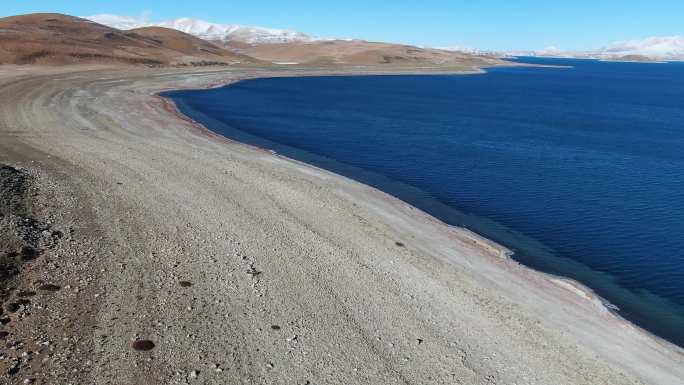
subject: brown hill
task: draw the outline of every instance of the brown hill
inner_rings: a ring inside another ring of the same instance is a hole
[[[607,57],[602,60],[606,60],[621,61],[646,62],[657,62],[660,60],[659,59],[643,55],[639,55],[633,54],[634,55],[613,56]]]
[[[333,40],[331,41],[299,42],[259,45],[241,49],[238,51],[258,59],[279,63],[291,63],[325,65],[365,65],[369,66],[378,65],[415,67],[420,66],[428,66],[474,68],[503,63],[496,58],[476,55],[465,53],[423,48],[405,45],[359,41]]]
[[[31,14],[0,19],[0,64],[41,64],[54,65],[83,63],[168,65],[172,64],[251,63],[256,61],[243,55],[232,52],[179,31],[161,28],[145,28],[133,31],[122,31],[79,18],[60,14]]]
[[[129,35],[135,35],[152,40],[162,46],[184,54],[190,56],[212,55],[217,56],[236,55],[230,52],[225,49],[189,34],[177,30],[161,27],[144,27],[124,32]]]

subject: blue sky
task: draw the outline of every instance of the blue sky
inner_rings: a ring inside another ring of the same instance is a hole
[[[148,1],[121,0],[108,2],[85,0],[32,0],[28,1],[3,1],[0,12],[4,16],[34,12],[58,12],[81,16],[103,13],[138,16],[147,12],[154,21],[182,17],[191,17],[219,23],[255,25],[278,28],[288,28],[323,37],[357,38],[431,46],[464,46],[483,49],[504,50],[539,49],[552,46],[567,50],[597,48],[614,41],[643,38],[651,36],[684,35],[684,1],[680,0],[574,0],[543,1],[539,0],[498,0],[464,1],[460,0],[384,1],[362,0],[331,1],[283,0],[278,1],[264,0],[235,2],[222,0],[195,0],[176,3],[170,0]]]

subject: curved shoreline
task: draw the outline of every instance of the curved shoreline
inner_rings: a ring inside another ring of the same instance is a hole
[[[292,158],[265,147],[261,147],[257,144],[245,143],[237,139],[222,135],[183,113],[171,96],[165,96],[160,94],[179,90],[164,90],[153,95],[163,100],[165,107],[181,119],[189,122],[198,130],[219,140],[224,140],[240,144],[259,151],[270,153],[288,161],[300,163],[313,168],[331,173],[336,176],[358,183],[375,190],[411,207],[424,215],[431,217],[443,225],[452,228],[461,235],[484,249],[489,250],[494,254],[522,265],[534,272],[544,275],[559,286],[589,301],[594,303],[604,311],[608,311],[616,317],[666,345],[672,345],[675,349],[684,353],[684,348],[642,327],[620,314],[620,308],[608,299],[600,295],[591,286],[571,277],[552,273],[537,269],[513,258],[515,252],[495,240],[468,228],[449,223],[415,206],[390,192],[376,186],[368,185],[362,181],[351,176],[343,175],[322,166],[308,163],[304,160]],[[197,90],[209,89],[233,86],[243,81],[263,79],[260,77],[242,79],[224,84],[213,84],[204,88],[192,89]],[[595,271],[583,265],[581,266],[593,272]],[[353,74],[339,76],[357,76]],[[431,72],[424,75],[432,75]]]
[[[522,266],[534,274],[538,274],[545,277],[558,286],[577,296],[594,304],[599,311],[607,312],[623,323],[638,330],[667,348],[672,349],[684,355],[684,348],[677,345],[635,324],[619,314],[619,309],[608,300],[600,296],[590,287],[572,278],[553,274],[535,269],[513,259],[514,251],[478,233],[467,228],[449,224],[398,198],[389,193],[372,186],[367,185],[354,179],[308,163],[279,154],[269,149],[246,143],[224,136],[214,131],[180,111],[175,101],[170,97],[162,96],[161,93],[173,91],[202,90],[233,86],[241,82],[246,81],[267,78],[258,76],[245,78],[229,82],[212,84],[205,87],[188,89],[172,89],[156,92],[152,95],[162,100],[165,108],[169,107],[169,112],[175,115],[180,119],[188,122],[200,132],[211,137],[216,140],[234,143],[259,151],[270,154],[286,161],[293,162],[330,174],[338,178],[342,178],[353,183],[358,183],[383,195],[389,200],[395,200],[394,204],[409,205],[411,210],[417,211],[416,215],[427,218],[455,231],[460,236],[473,243],[477,247],[505,260]],[[479,72],[469,72],[453,73],[454,75],[485,74],[486,70]],[[350,74],[314,75],[315,76],[359,76],[351,72]],[[424,73],[419,72],[410,74],[423,75],[430,75],[435,74],[428,72]],[[543,66],[557,68],[572,68],[565,66]],[[299,77],[308,75],[293,75],[287,77]],[[398,75],[389,72],[387,75]],[[381,73],[377,75],[385,75]]]
[[[92,209],[102,257],[93,268],[103,272],[97,287],[106,288],[96,316],[110,343],[97,340],[97,364],[89,373],[96,384],[115,377],[119,383],[176,383],[191,370],[198,369],[204,383],[248,382],[259,383],[380,383],[395,384],[432,383],[501,384],[676,384],[684,375],[684,353],[613,316],[545,275],[470,243],[465,230],[456,229],[387,194],[331,172],[210,134],[174,113],[155,94],[166,89],[198,88],[264,73],[241,70],[165,73],[119,69],[25,77],[16,82],[0,82],[0,132],[8,139],[1,145],[25,147],[29,164],[73,184],[83,205]],[[137,336],[152,337],[158,345],[150,362],[131,352],[126,342]],[[193,281],[192,295],[177,290],[177,279]],[[231,369],[219,375],[206,367],[212,362]],[[209,363],[196,362],[188,352],[210,359]],[[112,325],[111,319],[121,317],[127,322]]]
[[[684,354],[683,348],[639,326],[620,315],[618,308],[607,299],[599,295],[590,287],[577,280],[564,276],[556,275],[535,269],[513,259],[514,252],[493,240],[467,228],[449,224],[398,198],[389,193],[372,186],[369,186],[350,177],[337,174],[333,171],[276,153],[269,149],[246,143],[224,136],[214,131],[180,111],[175,101],[170,97],[162,96],[161,93],[172,91],[189,90],[187,89],[176,89],[157,92],[153,95],[163,100],[165,105],[171,105],[171,112],[180,119],[188,121],[201,132],[210,135],[216,139],[233,142],[260,151],[266,152],[290,162],[295,162],[317,170],[332,174],[336,177],[346,179],[354,183],[359,183],[384,195],[400,204],[409,205],[412,210],[418,211],[419,215],[427,217],[443,226],[453,229],[460,236],[470,241],[478,247],[506,260],[520,265],[534,273],[544,276],[556,285],[581,298],[595,304],[598,309],[609,313],[618,320],[638,330],[668,348]],[[191,89],[200,90],[233,86],[244,81],[259,79],[264,77],[250,77],[222,84],[213,84],[203,88]],[[352,73],[334,76],[358,76]],[[562,66],[547,66],[557,68],[571,68]],[[431,72],[423,73],[417,75],[431,75]],[[462,75],[471,73],[458,73],[454,75]],[[481,74],[487,73],[485,69]]]

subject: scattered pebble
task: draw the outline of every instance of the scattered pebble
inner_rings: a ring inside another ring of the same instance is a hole
[[[61,288],[60,286],[52,284],[44,284],[38,287],[38,289],[42,291],[46,291],[53,292],[59,291]]]
[[[26,261],[30,261],[31,260],[36,259],[39,254],[39,252],[33,248],[29,246],[24,246],[23,248],[22,246],[21,254],[22,260]]]
[[[148,340],[137,340],[132,343],[132,347],[134,350],[141,351],[149,351],[153,349],[154,349],[155,345],[152,341]]]
[[[15,363],[15,364],[10,367],[7,371],[8,376],[9,375],[13,375],[19,372],[19,365]]]

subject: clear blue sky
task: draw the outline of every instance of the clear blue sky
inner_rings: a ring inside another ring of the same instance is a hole
[[[105,2],[88,0],[33,0],[27,1],[5,0],[0,8],[0,14],[4,16],[34,12],[60,12],[79,16],[103,13],[126,15],[140,15],[148,11],[154,21],[188,16],[218,23],[234,23],[293,29],[319,36],[357,38],[432,46],[462,45],[477,48],[499,50],[536,49],[553,46],[565,49],[584,49],[600,47],[613,41],[667,35],[684,35],[684,0],[484,0],[394,0],[390,1],[356,0],[337,1],[279,0],[228,1],[222,0],[190,0],[177,3],[171,0],[122,0]]]

